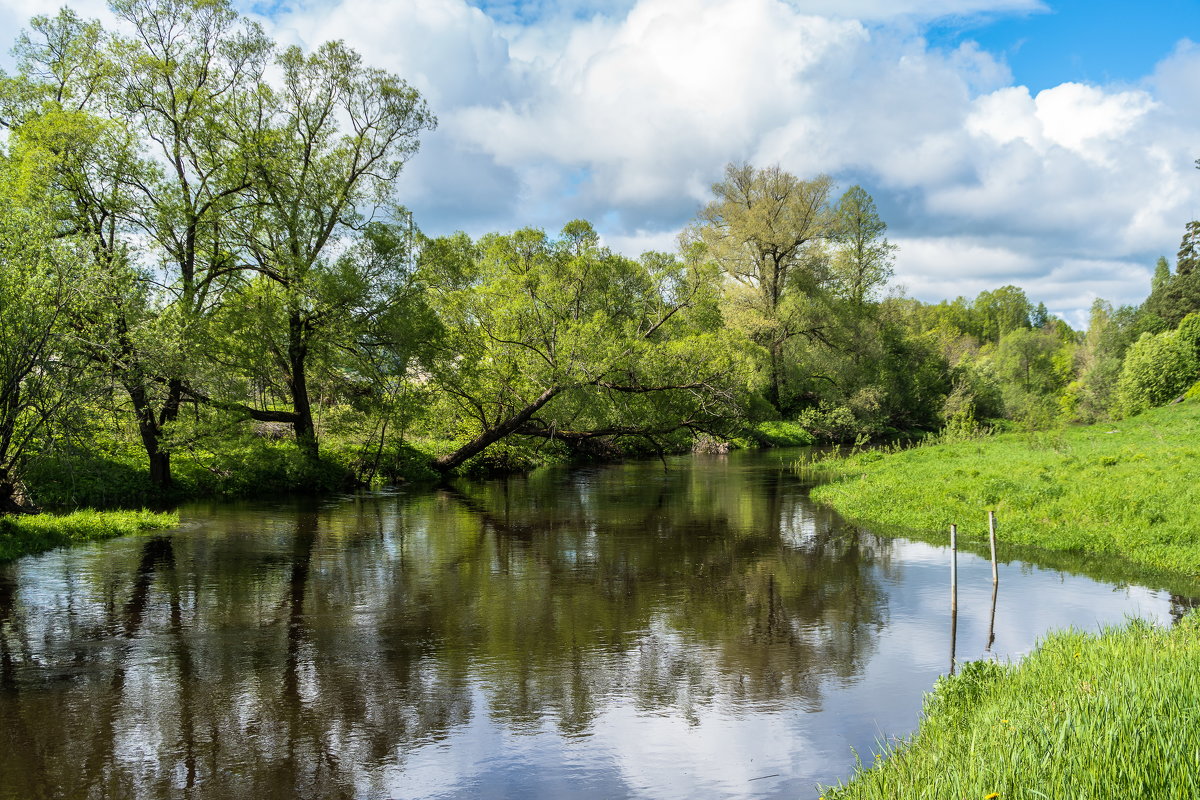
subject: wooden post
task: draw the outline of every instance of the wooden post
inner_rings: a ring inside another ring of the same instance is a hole
[[[993,586],[998,585],[998,580],[997,546],[996,525],[996,517],[994,511],[989,511],[988,515],[990,548]]]
[[[954,523],[950,527],[951,549],[951,614],[950,659],[950,675],[955,674],[955,661],[957,622],[957,527]]]
[[[951,607],[952,611],[957,611],[957,526],[951,523],[950,530],[951,554]]]

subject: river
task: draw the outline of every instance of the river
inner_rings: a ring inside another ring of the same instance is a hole
[[[876,536],[813,504],[789,466],[793,453],[766,451],[536,472],[527,476],[342,498],[186,506],[180,529],[27,557],[0,570],[0,798],[621,798],[816,797],[816,784],[850,776],[857,754],[868,763],[882,740],[914,729],[924,694],[950,666],[949,551],[925,543]],[[1169,624],[1192,601],[1162,591],[1017,561],[1002,562],[994,613],[989,562],[960,552],[956,657],[1018,659],[1047,631],[1068,626],[1091,630],[1137,615]]]

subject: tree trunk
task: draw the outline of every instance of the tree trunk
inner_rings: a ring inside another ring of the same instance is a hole
[[[484,450],[492,444],[517,431],[541,408],[563,390],[563,386],[552,386],[515,414],[485,430],[481,434],[452,453],[436,458],[432,466],[440,472],[447,473],[461,465],[466,460]]]
[[[162,427],[152,408],[145,388],[139,384],[132,383],[126,387],[133,403],[140,437],[147,455],[151,485],[158,490],[166,490],[172,487],[172,480],[170,462],[170,453],[161,449]],[[178,408],[178,397],[175,402],[176,413]]]
[[[292,422],[298,447],[310,462],[319,460],[319,448],[312,413],[306,374],[307,344],[305,340],[304,322],[298,313],[292,313],[289,317],[289,341],[288,352],[290,371],[290,386],[292,395],[294,416]]]
[[[0,467],[0,515],[7,514],[33,513],[37,510],[28,501],[19,483],[10,476],[7,469]]]
[[[771,380],[768,389],[768,400],[775,410],[782,413],[782,398],[783,342],[774,340],[770,345],[770,364]]]

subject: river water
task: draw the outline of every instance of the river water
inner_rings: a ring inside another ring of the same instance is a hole
[[[0,798],[601,798],[816,797],[816,784],[849,776],[857,753],[868,763],[881,740],[913,730],[925,692],[950,668],[949,550],[854,528],[812,501],[788,466],[793,456],[776,451],[536,472],[530,476],[352,498],[185,507],[179,530],[49,553],[0,568]],[[1013,561],[1002,564],[994,614],[988,561],[960,552],[957,658],[1019,658],[1048,630],[1069,626],[1092,630],[1134,614],[1167,623],[1190,601],[1159,591]]]

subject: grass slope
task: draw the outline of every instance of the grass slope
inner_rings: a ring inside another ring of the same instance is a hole
[[[824,800],[943,800],[950,798],[1013,800],[1144,798],[1190,798],[1200,796],[1200,615],[1193,614],[1169,631],[1138,622],[1096,636],[1070,631],[1052,634],[1020,665],[1007,667],[991,662],[970,662],[959,676],[941,679],[926,701],[925,715],[913,739],[893,744],[873,766],[859,769],[849,784],[825,789]]]
[[[812,490],[814,499],[831,504],[847,518],[876,522],[923,539],[946,539],[951,522],[959,526],[960,537],[983,539],[986,535],[986,510],[997,511],[1001,546],[1015,544],[1062,551],[1118,555],[1146,568],[1193,577],[1200,575],[1200,402],[1156,409],[1123,421],[1046,433],[1010,433],[970,440],[942,442],[888,454],[869,451],[813,464],[812,471],[835,479]]]
[[[110,538],[174,526],[179,522],[177,514],[145,511],[117,511],[105,512],[85,510],[63,515],[46,514],[0,517],[0,562],[12,560],[24,555],[37,553],[67,545]]]

